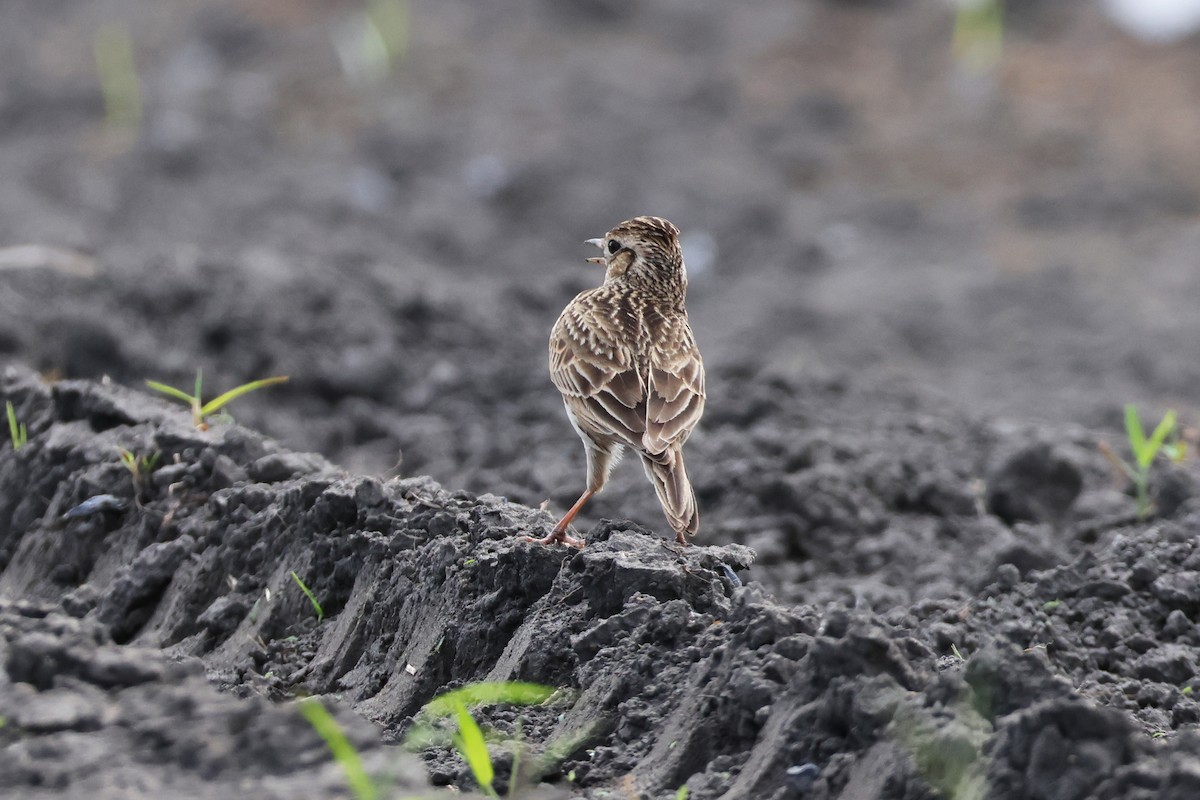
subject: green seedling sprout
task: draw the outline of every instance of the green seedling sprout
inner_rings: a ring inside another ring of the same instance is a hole
[[[18,450],[26,444],[28,440],[28,434],[26,424],[18,422],[14,407],[11,401],[6,401],[5,405],[10,435],[10,439],[12,443],[14,451]]]
[[[522,748],[518,747],[513,750],[513,759],[511,767],[508,790],[507,795],[510,799],[515,797],[517,790],[517,786],[518,780],[521,774],[521,760]],[[519,741],[521,734],[521,729],[519,720],[516,727],[516,737]]]
[[[358,753],[336,721],[324,706],[316,698],[309,698],[300,702],[298,707],[301,714],[313,727],[326,743],[335,759],[341,766],[356,800],[376,800],[378,793],[377,787],[366,772]]]
[[[302,580],[294,570],[290,572],[291,577],[308,599],[316,614],[318,623],[323,621],[324,612],[322,607],[311,590]]]
[[[131,474],[135,485],[139,485],[156,468],[161,457],[161,451],[157,451],[152,454],[139,457],[129,450],[122,447],[118,447],[121,462]]]
[[[921,779],[946,800],[984,800],[990,795],[988,782],[989,762],[985,749],[992,727],[985,715],[963,698],[941,709],[939,715],[948,713],[957,724],[952,728],[944,728],[932,712],[913,703],[903,702],[898,705],[888,730],[902,750],[908,753]]]
[[[105,107],[106,123],[110,130],[136,131],[140,126],[142,118],[142,105],[139,79],[136,71],[132,41],[128,27],[119,23],[109,23],[99,28],[94,37],[94,51],[98,76]]]
[[[470,712],[471,708],[496,704],[535,705],[544,702],[557,692],[556,688],[532,683],[500,681],[472,684],[436,697],[427,704],[417,716],[417,722],[405,737],[405,746],[414,749],[448,743],[436,724],[441,720],[453,720],[457,729],[448,742],[456,748],[470,769],[476,781],[487,796],[494,798],[499,797],[494,787],[495,770],[486,746],[487,737]],[[514,794],[520,760],[514,751],[514,763],[510,779],[509,796]],[[550,758],[559,759],[559,752],[547,753]],[[513,744],[516,740],[507,740],[505,744]],[[571,750],[577,744],[572,741]]]
[[[391,72],[396,62],[403,58],[408,50],[410,29],[408,0],[366,0],[363,10],[332,31],[331,41],[347,77],[351,82],[364,85],[382,80]]]
[[[1101,443],[1101,451],[1135,486],[1138,516],[1145,519],[1150,513],[1149,484],[1150,468],[1154,460],[1160,452],[1177,461],[1184,457],[1186,447],[1183,443],[1168,439],[1176,430],[1176,412],[1172,409],[1167,411],[1150,436],[1146,437],[1135,405],[1129,403],[1125,408],[1125,425],[1128,441],[1133,458],[1132,464],[1117,456],[1106,443]]]
[[[389,70],[391,65],[405,55],[408,49],[410,25],[408,0],[368,0],[366,17],[386,55],[386,66]]]
[[[454,744],[466,761],[475,779],[487,796],[498,800],[499,796],[493,787],[495,774],[484,736],[482,731],[461,700],[457,699],[452,703],[458,730],[453,737]]]
[[[675,800],[688,800],[690,792],[686,784],[679,787],[675,795]]]
[[[269,386],[288,381],[288,376],[276,376],[253,381],[234,388],[205,403],[201,399],[202,371],[197,370],[194,393],[190,395],[180,389],[155,381],[149,380],[145,381],[150,388],[181,401],[190,407],[195,427],[199,430],[207,430],[208,426],[206,418],[220,410],[229,403],[247,393]]]
[[[994,70],[1001,56],[1004,31],[1003,0],[955,0],[956,10],[952,45],[953,53],[957,61],[966,68],[976,73],[988,73]]]

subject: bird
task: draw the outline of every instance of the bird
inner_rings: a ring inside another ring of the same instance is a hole
[[[585,490],[547,536],[533,542],[583,547],[586,542],[568,534],[568,527],[587,502],[604,488],[611,471],[626,449],[639,456],[677,541],[681,546],[700,529],[696,497],[685,467],[682,448],[702,416],[706,398],[704,365],[685,308],[687,277],[677,226],[656,216],[637,216],[615,226],[603,236],[584,242],[599,247],[603,255],[585,260],[606,266],[602,285],[581,292],[567,305],[553,327],[548,348],[551,380],[561,393],[569,420],[584,444],[588,477]]]

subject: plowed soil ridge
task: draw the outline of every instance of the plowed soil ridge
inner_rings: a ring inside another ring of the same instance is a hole
[[[965,507],[941,514],[942,525],[1007,535],[1007,559],[971,569],[978,588],[871,611],[867,603],[782,604],[749,578],[754,553],[740,544],[681,548],[630,521],[602,521],[582,552],[524,542],[553,522],[548,514],[493,496],[448,491],[427,477],[384,480],[345,473],[316,455],[293,453],[236,424],[196,431],[184,410],[115,385],[75,380],[44,386],[31,374],[10,369],[0,392],[28,423],[31,438],[20,450],[0,446],[0,647],[6,724],[0,730],[0,791],[7,796],[211,796],[247,780],[271,797],[303,784],[303,796],[342,796],[337,771],[287,698],[314,693],[340,709],[373,770],[418,782],[394,742],[426,701],[445,689],[481,680],[525,679],[568,689],[546,708],[483,710],[483,723],[520,736],[531,751],[558,755],[543,777],[569,796],[673,797],[682,784],[697,798],[1128,797],[1188,796],[1198,780],[1188,758],[1200,707],[1193,698],[1200,604],[1193,539],[1200,513],[1186,497],[1165,517],[1138,524],[1105,489],[1047,507],[1067,522],[1013,522]],[[422,753],[433,782],[471,784],[464,764],[446,747]],[[1018,462],[1061,474],[1067,444],[1016,449]],[[121,448],[135,454],[162,453],[156,470],[135,476],[120,462]],[[291,576],[295,571],[324,606],[321,621]],[[496,749],[502,784],[510,757]],[[815,462],[795,473],[803,478],[823,468]],[[1008,508],[993,492],[992,512]],[[1005,460],[992,476],[1002,486]]]

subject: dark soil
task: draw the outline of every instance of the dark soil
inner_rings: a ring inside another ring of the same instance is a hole
[[[481,710],[483,723],[526,744],[526,766],[545,754],[542,793],[574,797],[718,798],[965,799],[1198,797],[1200,474],[1194,460],[1155,466],[1149,519],[1097,446],[1106,440],[1122,454],[1122,404],[1197,420],[1200,291],[1194,279],[1200,175],[1194,156],[1200,53],[1193,42],[1155,49],[1128,42],[1089,3],[1011,3],[1003,57],[987,75],[954,60],[946,4],[771,0],[698,9],[687,3],[443,3],[411,8],[407,44],[385,77],[355,78],[362,5],[288,1],[65,4],[18,0],[0,9],[0,353],[0,393],[30,430],[24,448],[0,443],[0,797],[349,797],[342,774],[294,701],[315,694],[333,711],[370,770],[399,797],[473,779],[450,747],[397,748],[424,703],[444,690],[483,680],[520,679],[568,689],[543,708]],[[545,370],[546,333],[571,294],[598,281],[578,242],[637,212],[665,215],[684,228],[692,317],[709,368],[709,410],[687,449],[704,521],[695,547],[674,546],[641,470],[627,464],[583,515],[584,551],[530,545],[582,489],[583,455]],[[131,31],[144,111],[136,135],[106,117],[94,61],[97,31],[115,20]],[[200,367],[208,396],[253,378],[286,373],[289,383],[241,398],[207,431],[195,431],[185,408],[142,391],[147,377],[188,388]],[[152,473],[130,474],[120,451],[160,459]],[[500,785],[509,783],[513,754],[495,746]],[[320,621],[291,574],[295,571],[324,606]]]

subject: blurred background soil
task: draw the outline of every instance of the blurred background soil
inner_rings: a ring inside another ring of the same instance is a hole
[[[931,443],[938,416],[1116,430],[1124,402],[1194,420],[1200,388],[1197,247],[1200,243],[1200,49],[1194,36],[1167,43],[1137,40],[1092,1],[1032,0],[1005,3],[1001,27],[943,2],[768,0],[728,5],[626,0],[457,2],[13,0],[0,11],[0,244],[70,251],[6,250],[0,256],[0,359],[31,365],[47,376],[190,384],[198,367],[210,393],[268,374],[290,374],[290,384],[238,402],[237,420],[359,472],[433,476],[444,484],[562,509],[579,494],[583,456],[545,371],[546,332],[571,295],[601,279],[580,242],[637,213],[664,215],[682,227],[691,283],[688,307],[711,374],[707,423],[688,445],[706,516],[701,542],[745,541],[762,532],[739,497],[765,493],[778,466],[811,458],[831,432],[854,430],[863,453],[882,447],[871,431],[901,426],[891,415],[919,407],[933,415],[913,441]],[[628,466],[583,519],[628,515],[658,528],[659,511],[640,471]],[[948,430],[965,464],[981,441]],[[798,441],[790,456],[771,443]]]

